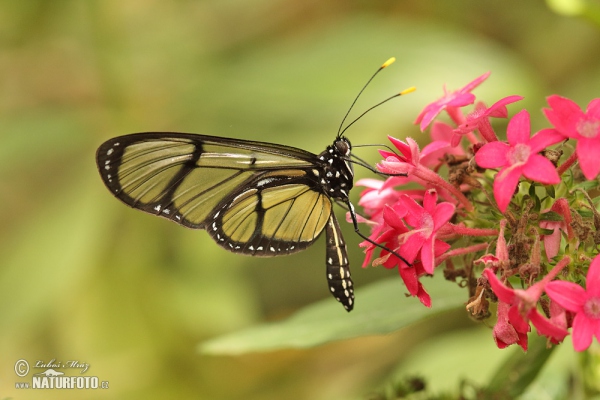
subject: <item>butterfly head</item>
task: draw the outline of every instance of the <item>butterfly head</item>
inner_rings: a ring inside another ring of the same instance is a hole
[[[336,139],[333,143],[333,147],[339,156],[346,158],[350,157],[352,147],[350,142],[345,136],[341,136],[336,138]]]

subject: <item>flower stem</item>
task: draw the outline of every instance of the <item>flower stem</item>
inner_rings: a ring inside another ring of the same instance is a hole
[[[562,164],[557,168],[557,172],[560,176],[570,167],[578,160],[577,152],[573,152],[573,154]]]
[[[474,210],[474,207],[468,199],[464,195],[461,191],[451,184],[446,181],[440,176],[431,170],[419,164],[413,170],[413,175],[422,179],[432,184],[432,185],[441,187],[445,189],[451,193],[465,208],[469,212]]]
[[[466,247],[454,249],[447,252],[436,258],[435,264],[438,265],[442,262],[448,258],[466,254],[474,253],[476,252],[485,250],[489,245],[488,243],[482,243]]]
[[[462,225],[456,225],[450,224],[454,233],[463,236],[498,236],[499,232],[497,229],[492,229],[470,228],[466,227]]]

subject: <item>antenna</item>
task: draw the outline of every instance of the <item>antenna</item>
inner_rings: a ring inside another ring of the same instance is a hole
[[[366,114],[375,108],[395,98],[415,91],[416,87],[413,86],[406,89],[392,96],[391,96],[384,100],[369,108],[361,114],[344,128],[341,132],[338,133],[338,137],[342,135],[346,130],[360,119]]]
[[[348,110],[341,122],[341,123],[338,129],[337,137],[339,138],[343,132],[342,129],[344,123],[349,114],[353,108],[358,99],[366,88],[378,73],[385,68],[395,62],[395,57],[391,57],[378,68],[378,69],[370,78],[362,88],[357,95]]]

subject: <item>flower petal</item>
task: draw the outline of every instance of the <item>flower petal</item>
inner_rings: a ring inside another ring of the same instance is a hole
[[[411,227],[416,228],[420,227],[421,223],[424,219],[426,212],[415,200],[404,194],[400,199],[404,205],[407,211],[405,218],[405,220]]]
[[[581,169],[585,177],[589,180],[594,180],[600,171],[600,163],[598,160],[598,156],[600,153],[600,138],[580,138],[577,143],[576,151]]]
[[[520,143],[527,143],[530,139],[531,132],[530,131],[530,118],[529,114],[527,110],[523,110],[513,116],[509,123],[507,127],[507,138],[509,143],[513,146]]]
[[[588,296],[583,288],[575,283],[556,280],[545,285],[545,290],[549,297],[564,308],[569,311],[577,313],[581,313],[586,300]]]
[[[434,266],[435,268],[434,261],[435,258],[434,253],[434,239],[435,238],[431,237],[423,243],[421,250],[421,261],[424,269],[428,274],[432,275],[434,271]]]
[[[424,196],[423,203],[423,209],[428,213],[432,215],[435,212],[437,200],[438,199],[437,192],[433,189],[431,189],[426,191]]]
[[[588,296],[600,297],[600,256],[596,256],[590,265],[587,273],[586,282],[586,287]]]
[[[521,333],[529,332],[531,329],[529,325],[529,321],[522,316],[517,305],[513,305],[509,310],[508,315],[509,321],[515,328],[517,332],[523,332]]]
[[[478,150],[475,155],[475,159],[478,165],[483,168],[499,168],[505,166],[508,162],[507,158],[507,154],[510,148],[508,144],[499,141],[495,141],[486,144]]]
[[[596,119],[600,119],[600,98],[598,98],[593,100],[589,103],[586,111],[586,115],[589,117]]]
[[[415,234],[411,234],[408,238],[405,243],[400,246],[399,253],[403,255],[406,260],[410,263],[413,263],[420,251],[426,239],[421,235],[417,233]]]
[[[451,96],[447,98],[446,103],[444,108],[449,107],[453,107],[457,108],[465,106],[474,103],[475,99],[474,95],[470,93],[464,93],[454,92]]]
[[[558,253],[560,249],[561,237],[561,233],[558,224],[554,222],[544,222],[540,223],[541,228],[549,229],[553,229],[553,233],[549,235],[544,235],[543,238],[544,246],[547,258],[550,259],[554,258]],[[554,224],[554,228],[550,228],[550,224]]]
[[[461,92],[469,92],[474,89],[482,83],[490,76],[491,72],[492,71],[488,71],[475,79],[469,83],[459,90]]]
[[[525,177],[543,184],[556,184],[560,183],[560,178],[553,164],[546,158],[538,154],[531,154],[527,162],[522,168],[522,172]]]
[[[493,329],[493,336],[498,348],[501,349],[513,344],[518,343],[519,337],[515,329],[508,321],[508,312],[510,308],[510,305],[499,300],[497,310],[497,321]]]
[[[532,323],[537,329],[539,334],[547,337],[559,343],[563,341],[563,340],[568,334],[567,330],[558,326],[554,325],[551,321],[539,314],[538,310],[534,308],[529,311],[527,316]]]
[[[502,118],[507,118],[507,112],[506,105],[522,100],[524,97],[516,95],[512,95],[501,99],[489,107],[486,113],[491,117]]]
[[[498,172],[494,181],[494,196],[498,204],[498,206],[501,212],[505,211],[513,196],[523,169],[516,167],[514,168],[505,168]]]
[[[491,286],[493,291],[500,300],[505,303],[512,304],[516,297],[513,289],[506,286],[499,280],[491,269],[485,268],[483,272]]]
[[[389,226],[395,230],[399,230],[406,231],[406,228],[402,220],[403,216],[398,214],[395,209],[386,204],[383,209],[383,218],[385,223]]]
[[[594,325],[591,320],[582,313],[577,313],[573,321],[572,336],[573,345],[575,350],[580,351],[586,350],[591,344],[594,332]]]
[[[416,269],[412,267],[404,267],[400,266],[398,269],[401,276],[408,291],[412,296],[416,296],[418,294],[419,286],[418,278],[416,273]]]
[[[424,287],[421,282],[418,282],[418,290],[416,295],[422,304],[429,308],[431,307],[431,298],[430,296],[424,288]]]
[[[547,98],[547,101],[551,108],[552,109],[544,109],[544,112],[547,118],[556,128],[563,135],[570,137],[578,136],[576,128],[577,122],[584,117],[584,113],[576,103],[569,99],[556,95],[552,95]]]
[[[408,144],[407,144],[401,140],[393,137],[393,136],[388,135],[388,138],[392,143],[402,154],[406,156],[410,154],[410,150]]]
[[[433,230],[436,231],[449,221],[455,215],[456,206],[448,202],[444,202],[437,205],[434,212],[432,216],[434,222],[434,226]]]
[[[408,143],[410,150],[410,158],[409,162],[413,165],[418,165],[420,161],[420,150],[417,142],[413,139],[407,136],[406,141]]]
[[[566,138],[555,129],[548,129],[550,128],[541,130],[534,135],[529,142],[529,145],[532,153],[537,153],[543,150],[552,145],[560,142]]]

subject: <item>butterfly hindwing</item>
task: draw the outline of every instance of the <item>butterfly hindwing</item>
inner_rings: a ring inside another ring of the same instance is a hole
[[[293,253],[303,250],[315,241],[323,230],[332,212],[331,199],[321,192],[313,189],[314,182],[306,176],[307,173],[301,170],[284,170],[275,172],[258,174],[255,180],[244,185],[245,190],[240,193],[236,192],[225,198],[210,219],[207,229],[217,243],[231,251],[258,256],[274,256]]]

